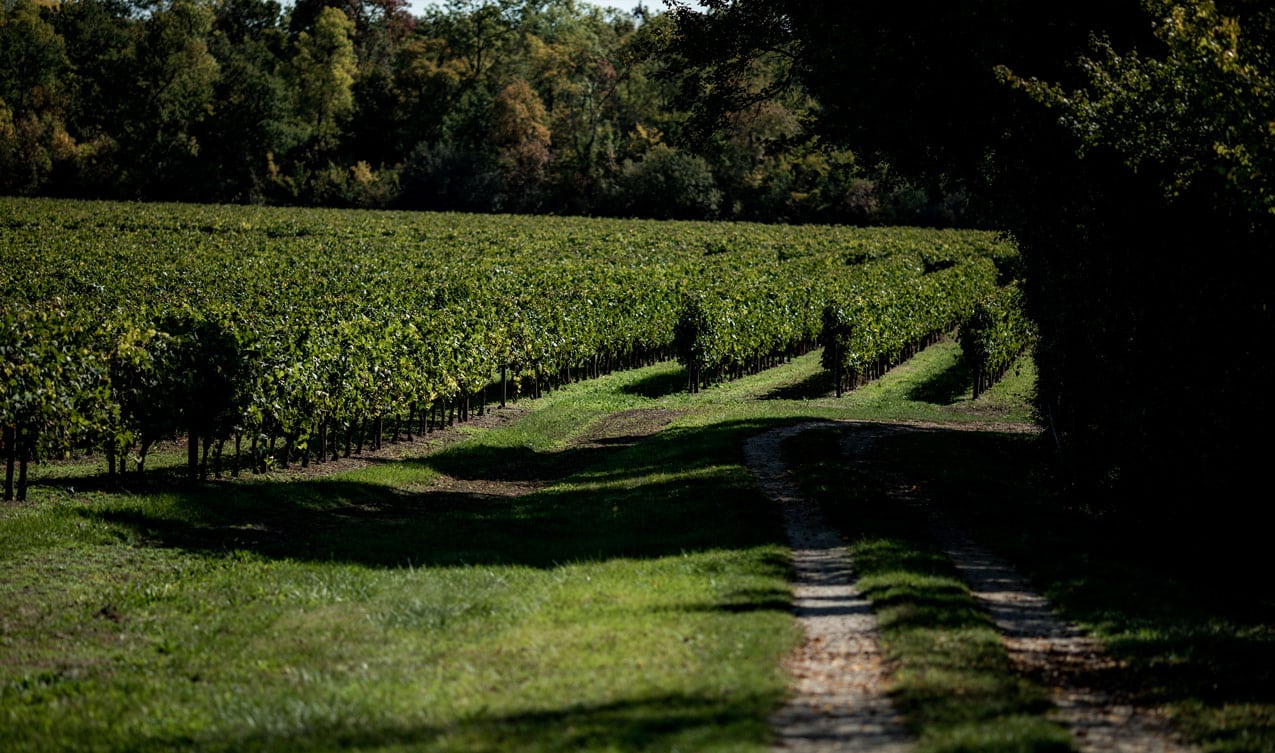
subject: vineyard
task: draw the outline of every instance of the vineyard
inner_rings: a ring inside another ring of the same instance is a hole
[[[144,471],[148,450],[159,440],[188,437],[188,474],[193,478],[276,465],[319,463],[484,410],[488,402],[538,395],[567,382],[676,356],[686,367],[688,390],[748,374],[825,344],[824,362],[841,390],[871,378],[961,322],[1013,278],[1014,246],[988,233],[891,228],[795,227],[560,218],[4,200],[0,200],[0,427],[7,466],[5,498],[24,495],[27,461],[80,449],[100,451],[110,475]],[[1004,319],[984,314],[989,326]]]

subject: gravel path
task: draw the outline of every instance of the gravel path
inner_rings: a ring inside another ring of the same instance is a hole
[[[825,525],[816,507],[802,500],[781,460],[780,449],[784,440],[819,423],[774,430],[750,439],[744,447],[747,461],[765,493],[781,505],[792,552],[795,575],[795,613],[806,634],[804,644],[789,658],[787,668],[796,680],[789,698],[770,720],[777,736],[775,750],[811,753],[842,751],[849,753],[903,753],[911,748],[908,735],[884,692],[885,676],[877,636],[877,623],[867,601],[855,586],[850,556],[839,536]]]
[[[937,518],[933,531],[937,542],[954,563],[975,597],[992,618],[1001,634],[1011,661],[1018,669],[1050,689],[1056,708],[1051,717],[1070,730],[1078,751],[1086,752],[1139,753],[1187,753],[1196,749],[1177,740],[1162,719],[1121,699],[1116,691],[1101,684],[1102,677],[1120,669],[1098,642],[1075,627],[1056,618],[1046,598],[1032,591],[1028,583],[1012,568],[949,523]]]
[[[869,463],[872,444],[893,432],[924,430],[904,425],[814,422],[766,432],[745,444],[746,460],[764,491],[783,506],[785,525],[793,549],[797,617],[806,632],[806,641],[790,660],[789,668],[796,681],[787,704],[772,717],[779,751],[904,751],[912,747],[884,692],[886,680],[878,646],[876,620],[856,586],[848,553],[838,536],[825,526],[816,508],[802,500],[779,454],[784,440],[813,427],[836,425],[846,426],[841,449],[848,463]],[[1056,617],[1048,601],[1011,568],[919,499],[910,499],[930,512],[933,536],[998,627],[1014,666],[1049,689],[1056,707],[1051,716],[1071,732],[1076,748],[1083,753],[1193,753],[1196,749],[1178,740],[1164,721],[1149,710],[1132,706],[1102,679],[1120,668],[1094,639]]]

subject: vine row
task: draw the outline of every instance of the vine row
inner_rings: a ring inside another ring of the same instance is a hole
[[[855,324],[840,360],[857,375],[904,352],[917,336],[958,318],[957,310],[1013,255],[1013,247],[986,233],[908,229],[792,228],[752,225],[68,202],[0,199],[0,447],[6,462],[6,499],[24,495],[26,463],[83,447],[102,452],[109,475],[143,472],[149,450],[160,440],[184,437],[188,444],[187,474],[193,479],[293,463],[319,463],[481,412],[491,402],[539,395],[564,383],[677,356],[687,365],[689,389],[768,367],[827,339],[826,312],[834,301]]]

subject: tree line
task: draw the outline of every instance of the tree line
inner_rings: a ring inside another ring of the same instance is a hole
[[[812,126],[820,108],[781,51],[756,57],[735,83],[750,93],[726,111],[708,108],[711,82],[677,46],[673,16],[638,5],[628,14],[572,0],[450,0],[413,16],[404,0],[302,0],[290,6],[265,0],[5,0],[0,18],[0,193],[72,197],[695,218],[841,222],[953,222],[961,212],[960,200],[938,199],[822,138]]]

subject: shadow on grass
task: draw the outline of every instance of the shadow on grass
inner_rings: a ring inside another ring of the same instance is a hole
[[[964,358],[958,358],[951,364],[931,377],[909,390],[906,396],[908,400],[938,405],[951,405],[970,390],[974,377]]]
[[[171,490],[187,483],[187,470],[185,464],[170,464],[148,467],[144,473],[140,474],[130,466],[130,470],[121,476],[112,477],[97,469],[90,470],[85,464],[73,469],[58,469],[55,473],[44,472],[30,480],[31,489],[42,487],[58,489],[69,489],[81,492],[134,493]],[[249,471],[243,470],[244,475],[248,475]],[[229,467],[225,473],[229,476]]]
[[[1140,506],[1141,500],[1108,500],[1097,506],[1088,494],[1058,492],[1044,459],[1048,451],[1030,436],[929,430],[900,432],[881,441],[874,455],[874,471],[922,487],[931,501],[1024,572],[1049,597],[1065,619],[1097,630],[1122,666],[1091,680],[1132,695],[1148,705],[1171,705],[1181,728],[1199,743],[1217,751],[1275,751],[1275,598],[1269,588],[1268,534],[1237,521],[1120,512]]]
[[[791,612],[793,608],[792,591],[785,589],[753,589],[739,591],[723,595],[721,601],[704,603],[697,605],[677,605],[676,612],[724,612],[734,614],[741,614],[765,611]],[[765,557],[764,562],[767,567],[786,572],[790,569],[790,561],[785,557]]]
[[[625,385],[620,390],[626,394],[635,395],[652,399],[656,399],[686,391],[688,377],[685,367],[672,371],[663,371]]]
[[[835,392],[834,378],[830,371],[821,370],[796,383],[778,388],[762,396],[761,399],[772,400],[794,400],[813,399],[830,396]]]
[[[751,476],[741,466],[740,445],[743,439],[776,423],[743,421],[702,428],[671,428],[631,445],[597,445],[557,452],[539,452],[525,448],[494,448],[475,443],[456,445],[427,458],[397,461],[407,467],[422,466],[471,482],[458,490],[407,491],[384,485],[338,478],[318,478],[301,481],[177,486],[163,496],[172,503],[151,505],[130,500],[80,509],[79,514],[126,528],[146,542],[208,553],[251,551],[270,558],[350,562],[381,567],[475,564],[514,564],[541,567],[619,557],[660,557],[701,550],[748,548],[782,542],[776,510],[755,489]],[[578,482],[514,497],[486,491],[483,482],[551,483],[575,474]]]
[[[860,586],[878,617],[886,656],[897,668],[890,696],[915,732],[935,750],[1070,752],[1066,732],[1042,717],[1050,705],[1046,694],[1011,671],[1005,650],[989,616],[980,609],[950,562],[928,539],[927,513],[914,503],[916,489],[877,463],[846,463],[841,453],[841,429],[825,429],[799,437],[785,450],[790,462],[796,466],[807,494],[817,500],[827,520],[847,536]]]
[[[609,703],[502,715],[483,710],[456,724],[443,726],[393,724],[360,726],[316,724],[297,730],[286,724],[280,731],[231,733],[211,743],[201,741],[201,751],[289,751],[297,753],[316,753],[320,751],[389,749],[444,750],[466,753],[481,751],[524,751],[528,753],[563,753],[582,750],[635,751],[678,750],[731,750],[751,747],[766,736],[765,715],[776,700],[764,694],[733,692],[728,694],[706,695],[678,694],[626,699]],[[138,751],[165,750],[186,747],[190,740],[138,740]]]

